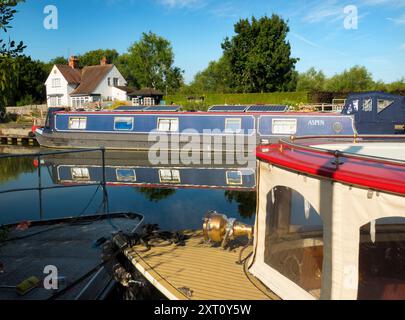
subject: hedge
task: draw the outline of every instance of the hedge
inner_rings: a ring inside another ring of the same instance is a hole
[[[276,104],[297,105],[300,103],[308,103],[308,96],[307,92],[276,92],[274,93],[257,93],[235,94],[205,94],[183,95],[168,95],[164,97],[166,104],[172,104],[180,105],[187,109],[207,109],[209,106],[226,104],[230,105],[235,104]],[[200,98],[204,96],[204,100]]]

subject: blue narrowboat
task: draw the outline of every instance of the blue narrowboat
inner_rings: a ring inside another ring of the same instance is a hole
[[[214,106],[207,112],[182,112],[179,107],[172,106],[138,107],[125,107],[114,110],[90,111],[70,111],[55,109],[49,111],[46,126],[35,131],[40,146],[58,148],[83,148],[104,147],[108,149],[149,150],[158,145],[160,149],[176,149],[183,150],[187,147],[193,150],[210,151],[234,151],[247,145],[254,147],[258,144],[271,142],[287,136],[378,134],[389,134],[404,133],[405,115],[405,97],[381,92],[354,93],[349,96],[341,113],[301,112],[288,112],[285,106]]]
[[[256,168],[237,164],[231,165],[223,164],[195,165],[173,164],[169,162],[165,164],[154,165],[149,162],[148,153],[133,153],[121,152],[116,154],[108,153],[106,155],[104,166],[100,159],[81,157],[66,155],[62,157],[48,157],[45,163],[55,184],[88,184],[101,183],[104,179],[107,186],[123,186],[153,188],[198,188],[252,191],[256,186]]]

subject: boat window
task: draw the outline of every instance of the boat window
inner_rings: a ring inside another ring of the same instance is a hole
[[[86,129],[87,123],[87,117],[70,117],[69,120],[69,129],[76,129],[74,130],[82,129]]]
[[[242,172],[238,171],[227,171],[226,174],[226,181],[228,185],[242,185],[243,182],[242,177]]]
[[[380,99],[378,99],[377,102],[377,112],[379,113],[381,112],[392,105],[394,102],[394,100]]]
[[[179,170],[165,169],[161,169],[159,170],[159,174],[160,182],[163,183],[180,183],[180,174]]]
[[[114,120],[114,130],[123,131],[129,131],[133,130],[134,124],[134,118],[132,117],[115,117]]]
[[[359,109],[359,101],[360,100],[356,99],[349,102],[347,110],[347,114],[352,114],[358,111]]]
[[[163,132],[177,132],[179,129],[179,122],[178,118],[159,118],[158,121],[157,130]]]
[[[90,180],[90,176],[89,169],[87,168],[80,168],[74,167],[76,168],[71,168],[71,170],[72,180],[77,181],[88,181]]]
[[[359,263],[359,273],[358,296],[358,300],[405,300],[405,217],[391,217],[374,220],[360,228]]]
[[[118,169],[116,169],[116,177],[118,182],[136,182],[136,174],[134,169],[120,168]]]
[[[297,120],[295,119],[273,119],[272,122],[272,133],[275,134],[286,134],[290,135],[291,134],[295,134],[297,131]]]
[[[323,223],[320,216],[311,205],[301,194],[290,188],[279,186],[269,192],[267,199],[267,207],[265,249],[265,255],[264,259],[265,263],[308,292],[316,298],[320,298],[323,260]]]
[[[369,99],[365,99],[363,100],[363,104],[362,111],[367,112],[371,112],[372,110],[372,100],[370,97]]]
[[[241,132],[241,125],[242,121],[241,118],[228,118],[226,119],[225,120],[225,132],[230,133],[237,133]]]

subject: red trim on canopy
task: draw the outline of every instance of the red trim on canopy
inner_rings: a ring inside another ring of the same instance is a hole
[[[338,158],[331,153],[327,153],[320,150],[309,150],[303,146],[284,143],[280,143],[271,145],[259,146],[256,151],[256,155],[258,159],[272,164],[306,174],[329,178],[335,181],[377,190],[391,192],[405,195],[405,164],[383,161],[369,157],[359,158],[354,155],[351,156],[346,153],[340,154]],[[336,164],[338,159],[339,165]]]

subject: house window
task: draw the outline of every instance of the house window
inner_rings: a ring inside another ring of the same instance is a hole
[[[49,98],[50,100],[50,106],[54,107],[61,106],[62,106],[62,98],[60,97],[53,96]]]
[[[81,130],[86,129],[87,123],[87,118],[85,117],[70,117],[69,120],[69,129],[77,130]]]
[[[118,86],[119,84],[119,79],[117,78],[113,78],[113,84],[114,86]]]
[[[111,86],[111,79],[109,76],[107,80],[108,82],[108,86]]]
[[[226,174],[226,181],[228,185],[242,185],[243,182],[242,177],[242,173],[239,171],[227,171]]]
[[[364,99],[363,104],[362,111],[367,112],[371,112],[372,110],[372,100],[371,98],[369,99]]]
[[[87,104],[89,101],[90,103],[90,97],[88,96],[84,96],[86,97],[73,97],[72,100],[72,107],[75,108],[81,108]]]
[[[160,183],[180,183],[180,174],[179,170],[164,169],[160,169],[159,172]]]
[[[136,182],[136,174],[134,169],[118,168],[120,169],[116,169],[116,177],[118,182]]]
[[[114,130],[123,131],[129,131],[133,130],[134,124],[134,118],[132,117],[115,117],[114,120]]]
[[[53,88],[57,88],[61,87],[61,79],[57,78],[53,79],[52,80],[52,86]]]
[[[241,132],[241,122],[242,122],[241,118],[227,118],[229,119],[225,119],[225,132],[230,133],[237,133]]]
[[[158,121],[157,130],[163,132],[178,132],[179,128],[179,122],[178,118],[159,118]]]
[[[394,102],[393,100],[379,99],[377,101],[377,112],[379,113],[381,112],[392,105]]]
[[[71,170],[72,180],[77,181],[88,181],[90,180],[90,176],[89,169],[87,168],[71,168]]]
[[[147,106],[151,106],[155,105],[155,101],[154,98],[150,97],[146,97],[144,98],[143,99],[143,105]]]

